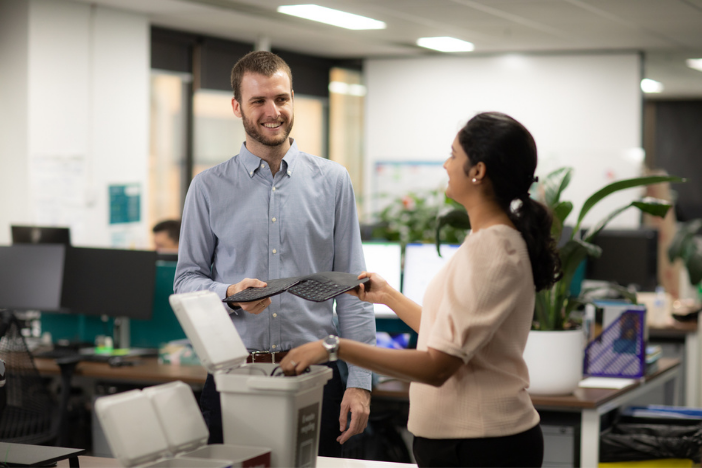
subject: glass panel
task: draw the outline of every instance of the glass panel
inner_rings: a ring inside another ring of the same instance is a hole
[[[232,92],[209,90],[198,90],[194,96],[194,162],[193,175],[227,160],[237,154],[246,136],[242,121],[234,115],[231,105]],[[295,109],[295,124],[290,136],[296,139],[299,150],[325,158],[326,125],[325,112],[326,100],[307,96],[296,96],[294,101]]]
[[[364,162],[363,151],[363,133],[365,88],[362,84],[362,72],[338,68],[332,68],[330,75],[330,125],[329,148],[330,159],[339,163],[346,167],[350,175],[356,196],[359,215],[362,211],[363,175]]]
[[[187,146],[187,100],[190,75],[152,71],[151,76],[150,150],[149,161],[149,203],[146,224],[152,226],[163,219],[180,219],[184,194],[184,171]]]
[[[194,121],[193,176],[209,168],[227,160],[239,153],[241,145],[245,140],[245,133],[242,121],[234,115],[231,104],[232,93],[227,91],[205,90],[201,89],[195,92],[193,107]]]

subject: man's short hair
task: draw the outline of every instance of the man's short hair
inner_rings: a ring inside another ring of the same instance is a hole
[[[241,82],[246,72],[259,74],[270,78],[275,73],[280,70],[284,71],[289,77],[292,91],[292,73],[287,63],[281,58],[275,54],[265,51],[255,51],[247,54],[238,61],[231,70],[231,84],[235,99],[241,104]]]
[[[166,220],[158,223],[153,227],[152,231],[153,233],[162,232],[167,232],[168,236],[172,239],[177,243],[179,242],[181,224],[181,220]]]

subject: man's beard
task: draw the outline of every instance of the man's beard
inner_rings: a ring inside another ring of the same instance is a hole
[[[258,124],[251,121],[245,115],[243,109],[241,111],[242,119],[246,134],[261,144],[272,147],[280,146],[285,143],[292,129],[294,121],[294,114],[287,123],[284,120],[281,124],[284,130],[282,134],[276,137],[266,137],[259,131]]]

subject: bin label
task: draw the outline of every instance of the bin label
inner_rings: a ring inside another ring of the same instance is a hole
[[[316,443],[318,431],[320,403],[316,403],[298,410],[296,454],[296,467],[313,467],[317,454],[317,445]]]

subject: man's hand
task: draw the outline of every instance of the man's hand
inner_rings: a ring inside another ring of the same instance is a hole
[[[241,291],[251,287],[259,288],[267,286],[267,283],[266,283],[257,279],[246,278],[238,283],[231,285],[227,288],[226,295],[228,297]],[[234,303],[231,304],[237,305],[247,312],[257,315],[267,308],[272,302],[270,298],[265,298],[258,301]]]
[[[364,389],[351,387],[346,389],[341,405],[341,410],[339,419],[341,434],[336,440],[341,444],[345,443],[351,437],[364,431],[367,425],[370,412],[370,401],[371,395],[369,391]],[[351,421],[347,430],[347,420],[349,411],[351,414]]]

